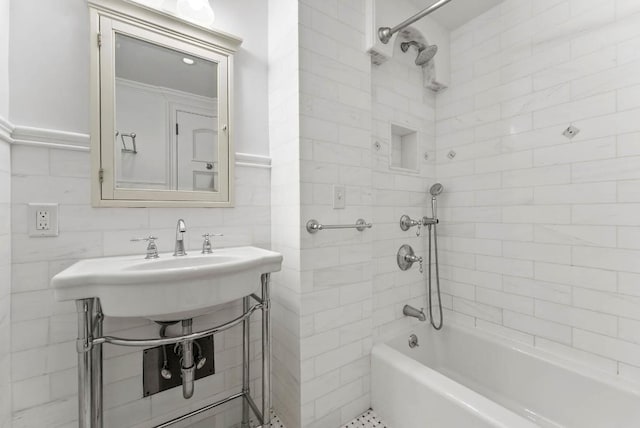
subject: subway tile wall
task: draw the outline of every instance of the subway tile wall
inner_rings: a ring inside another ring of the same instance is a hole
[[[11,326],[10,322],[11,308],[11,227],[10,219],[11,209],[11,178],[10,145],[3,138],[2,130],[0,130],[0,427],[8,427],[11,421],[11,354],[10,350],[11,336]]]
[[[423,70],[414,63],[416,51],[411,49],[406,53],[401,52],[400,45],[406,38],[396,38],[393,57],[381,65],[372,67],[372,81],[373,135],[374,143],[380,143],[380,149],[373,148],[373,213],[376,226],[372,232],[374,241],[373,314],[374,340],[383,340],[404,331],[418,321],[403,315],[402,308],[406,303],[420,309],[426,306],[425,274],[419,272],[419,264],[406,271],[402,271],[397,267],[396,255],[401,245],[410,244],[417,255],[427,260],[428,230],[414,228],[403,232],[399,225],[400,217],[405,214],[414,219],[431,216],[430,201],[427,190],[435,181],[435,94],[424,86],[425,78]],[[417,171],[404,171],[399,168],[390,166],[392,125],[400,126],[417,132],[418,144],[410,156],[417,159]]]
[[[421,71],[397,47],[391,61],[374,67],[364,51],[364,1],[273,1],[269,5],[269,129],[273,171],[238,167],[238,207],[232,210],[92,209],[88,204],[87,153],[21,146],[13,146],[13,286],[12,303],[14,427],[33,426],[47,418],[56,426],[75,426],[75,308],[53,303],[48,278],[80,257],[142,252],[140,247],[127,241],[132,234],[158,232],[164,244],[172,242],[176,218],[184,216],[192,232],[191,247],[199,246],[198,234],[218,225],[226,235],[221,244],[270,246],[286,255],[282,272],[273,276],[274,404],[287,427],[338,427],[369,407],[369,352],[372,344],[414,323],[401,315],[402,305],[425,306],[424,278],[416,267],[401,273],[394,264],[397,247],[407,242],[425,257],[427,239],[399,229],[399,215],[429,215],[427,189],[435,180],[442,182],[440,238],[445,322],[460,323],[514,338],[623,376],[640,379],[640,311],[637,224],[640,202],[640,48],[640,8],[635,1],[509,0],[452,33],[452,81],[450,89],[437,95],[423,89]],[[139,352],[113,350],[107,353],[107,419],[112,426],[145,426],[186,410],[175,393],[139,400]],[[61,203],[61,238],[37,240],[26,236],[25,207],[35,197]],[[195,389],[215,395],[238,385],[239,341],[235,331],[217,342],[222,374]],[[394,170],[389,165],[391,123],[419,131],[418,172]],[[358,216],[376,224],[372,230],[307,233],[303,226],[310,217],[326,223],[352,223]],[[110,332],[134,335],[150,335],[155,327],[143,320],[125,320],[107,325]],[[347,209],[333,210],[333,184],[346,185]],[[571,141],[560,134],[572,123],[581,130]],[[220,319],[240,309],[230,304],[211,316]],[[220,414],[221,423],[229,423],[237,408]],[[0,290],[0,332],[3,322]]]
[[[370,60],[364,50],[364,1],[320,1],[304,0],[299,2],[300,156],[300,214],[302,227],[311,218],[326,224],[354,223],[359,217],[372,222],[371,85]],[[300,263],[302,268],[300,333],[301,399],[302,403],[301,426],[306,428],[337,427],[353,419],[369,407],[369,352],[372,342],[372,268],[373,234],[368,230],[361,232],[350,230],[325,230],[312,235],[303,230],[301,237]],[[335,184],[346,186],[346,209],[333,209],[333,188]]]
[[[52,427],[77,427],[77,393],[75,340],[77,319],[74,302],[56,302],[49,284],[50,278],[79,259],[124,254],[138,254],[144,258],[144,244],[130,242],[130,237],[159,235],[159,249],[166,254],[172,251],[177,218],[183,218],[187,225],[188,250],[199,251],[205,231],[225,233],[214,242],[214,247],[244,245],[270,248],[270,169],[236,166],[236,207],[231,209],[167,208],[111,209],[90,207],[89,170],[89,152],[12,145],[12,252],[11,335],[12,408],[14,428],[40,426],[44,423]],[[194,397],[188,401],[181,398],[181,389],[177,388],[142,399],[142,349],[104,345],[105,426],[115,427],[155,425],[238,391],[241,386],[242,338],[241,327],[235,327],[215,337],[216,374],[196,382]],[[56,202],[60,204],[60,233],[59,237],[33,238],[27,235],[26,209],[29,202]],[[144,319],[105,318],[105,333],[130,337],[157,337],[158,326]],[[194,330],[227,321],[241,313],[241,305],[235,303],[222,306],[212,314],[194,319]],[[252,319],[252,391],[259,392],[260,360],[260,316]],[[220,409],[216,417],[220,427],[233,426],[239,419],[239,409],[237,405]]]
[[[421,308],[425,306],[424,281],[416,266],[409,272],[400,272],[396,265],[396,252],[402,243],[411,243],[419,254],[424,254],[425,237],[415,237],[415,230],[403,233],[398,224],[402,213],[418,218],[426,214],[426,189],[435,176],[435,96],[424,88],[422,70],[413,63],[415,56],[402,54],[397,45],[393,59],[379,67],[371,65],[370,57],[363,51],[365,32],[365,1],[303,1],[299,2],[300,36],[300,210],[302,227],[311,218],[330,224],[349,224],[360,218],[373,222],[374,228],[361,232],[350,230],[326,230],[312,235],[303,230],[301,238],[302,295],[301,299],[301,385],[302,407],[301,427],[337,427],[350,421],[370,406],[370,350],[373,342],[389,335],[413,322],[402,316],[402,305],[409,302]],[[392,124],[415,130],[419,136],[412,158],[418,158],[416,172],[390,168]],[[333,188],[335,184],[346,186],[346,209],[333,209]],[[424,153],[430,154],[430,160],[424,161]]]
[[[300,296],[301,292],[300,245],[300,147],[299,140],[298,25],[298,2],[289,0],[271,0],[268,7],[269,121],[269,144],[272,161],[271,180],[271,223],[272,249],[284,255],[282,271],[272,275],[272,321],[272,376],[273,405],[285,426],[291,428],[300,427]]]
[[[546,1],[508,0],[451,33],[452,81],[450,88],[436,98],[437,179],[446,187],[441,199],[443,286],[446,319],[511,337],[625,377],[640,379],[640,341],[637,334],[640,317],[639,249],[640,136],[640,5],[634,0],[601,1],[555,0]],[[571,140],[561,134],[571,123],[581,131]],[[452,160],[446,156],[451,149],[458,155]]]

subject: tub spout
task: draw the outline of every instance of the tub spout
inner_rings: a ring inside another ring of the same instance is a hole
[[[426,321],[426,316],[422,308],[419,310],[409,305],[405,305],[403,309],[403,315],[408,316],[416,318],[420,321]]]

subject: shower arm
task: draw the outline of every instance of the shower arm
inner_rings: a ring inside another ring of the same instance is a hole
[[[397,32],[419,20],[443,6],[452,0],[440,0],[418,13],[392,28],[386,27],[380,27],[378,30],[378,37],[382,43],[387,44],[393,35]]]

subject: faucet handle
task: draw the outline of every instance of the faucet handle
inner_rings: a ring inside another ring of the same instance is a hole
[[[137,242],[142,241],[153,242],[159,239],[160,238],[150,235],[152,236],[144,237],[131,238],[130,242]]]
[[[158,252],[158,248],[156,243],[157,237],[151,235],[145,238],[144,237],[140,238],[132,238],[130,242],[135,242],[144,241],[148,242],[145,259],[154,259],[159,257]]]
[[[203,254],[209,254],[213,252],[212,246],[211,242],[210,237],[219,236],[224,236],[223,234],[219,233],[206,233],[202,235],[204,239],[202,251]]]

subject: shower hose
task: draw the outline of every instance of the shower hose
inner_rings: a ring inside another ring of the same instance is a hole
[[[431,325],[437,330],[441,329],[443,325],[443,318],[441,296],[439,278],[438,250],[437,241],[437,236],[436,223],[428,225],[429,233],[429,240],[428,251],[429,255],[428,264],[428,294],[429,316]],[[432,226],[433,228],[433,235],[435,271],[439,318],[439,323],[436,325],[433,314],[432,295],[432,238],[431,240],[432,232]]]

